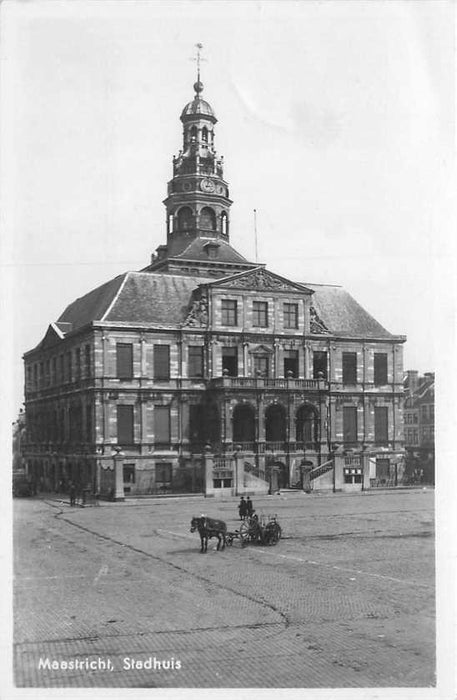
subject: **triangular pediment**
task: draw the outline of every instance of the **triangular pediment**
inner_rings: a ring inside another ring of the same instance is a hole
[[[273,354],[273,349],[265,345],[259,345],[249,350],[249,353],[252,354],[258,355]]]
[[[313,291],[303,285],[294,282],[269,271],[262,267],[243,272],[211,282],[211,286],[215,286],[223,288],[240,289],[249,289],[259,291],[265,291],[297,293],[308,295],[313,294]]]

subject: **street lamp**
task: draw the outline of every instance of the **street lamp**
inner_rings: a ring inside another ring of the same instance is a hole
[[[114,472],[115,484],[113,498],[114,501],[124,501],[125,499],[123,480],[123,460],[125,456],[120,446],[116,444],[113,448],[113,456]]]

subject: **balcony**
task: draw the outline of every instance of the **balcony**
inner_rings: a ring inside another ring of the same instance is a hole
[[[311,379],[283,378],[243,377],[235,377],[223,376],[211,380],[210,386],[214,388],[247,389],[249,390],[256,389],[302,390],[313,391],[328,391],[328,384],[325,380]]]

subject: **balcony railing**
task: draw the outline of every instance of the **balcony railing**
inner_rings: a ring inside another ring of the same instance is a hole
[[[214,387],[223,387],[241,389],[262,389],[266,388],[281,389],[292,389],[320,391],[328,391],[328,383],[323,380],[314,379],[280,378],[244,377],[231,377],[225,376],[212,379],[210,384]]]

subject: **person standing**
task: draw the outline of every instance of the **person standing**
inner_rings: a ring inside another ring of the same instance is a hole
[[[69,494],[70,496],[70,506],[75,506],[76,504],[76,488],[74,483],[70,482]]]
[[[238,507],[240,520],[244,520],[246,518],[247,512],[247,504],[243,496],[242,496]]]
[[[249,496],[247,498],[246,504],[247,512],[247,516],[248,518],[252,517],[254,511],[253,506],[253,504]]]

